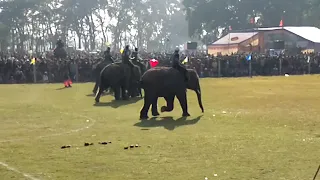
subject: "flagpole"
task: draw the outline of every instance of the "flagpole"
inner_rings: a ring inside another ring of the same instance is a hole
[[[284,47],[283,47],[285,50],[285,40],[284,35],[285,37],[284,32],[284,19],[283,21],[284,17],[285,11],[283,11],[283,14],[281,18],[281,24],[280,22],[282,33],[282,40],[284,44]],[[279,66],[279,74],[281,77],[282,73],[282,52],[280,51]]]
[[[252,62],[251,64],[252,58],[252,54],[251,56],[251,60],[249,62],[249,77],[252,78]]]
[[[249,56],[250,54],[249,69],[249,77],[252,78],[252,58],[253,48],[253,44],[255,33],[254,26],[255,28],[255,15],[253,15],[253,16],[250,21],[252,21],[249,23],[252,23],[252,32],[251,41],[249,45],[250,45],[250,51]]]
[[[311,74],[311,65],[310,56],[308,56],[308,73]]]
[[[34,79],[34,83],[38,82],[37,81],[36,70],[36,63],[34,63],[33,66],[33,71]]]
[[[230,52],[230,25],[229,28],[228,35],[229,33],[228,38],[228,56]]]

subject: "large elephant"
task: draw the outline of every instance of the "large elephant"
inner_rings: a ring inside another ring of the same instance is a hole
[[[100,100],[101,95],[103,91],[111,87],[114,92],[116,100],[120,100],[121,96],[124,100],[128,99],[127,91],[129,91],[131,86],[135,86],[139,83],[141,75],[140,69],[137,65],[132,68],[128,65],[120,62],[116,62],[118,63],[113,63],[104,67],[100,73],[100,80],[98,90],[96,93],[95,100],[98,103]]]
[[[192,69],[188,69],[188,73],[189,79],[187,83],[185,82],[184,77],[179,71],[173,68],[169,67],[158,67],[147,70],[144,74],[141,79],[141,86],[144,90],[144,105],[140,112],[140,119],[148,119],[148,112],[151,104],[152,106],[152,113],[154,117],[159,115],[157,108],[157,101],[158,97],[164,97],[167,102],[167,106],[161,107],[161,112],[171,112],[173,109],[174,98],[177,97],[180,103],[183,112],[182,116],[189,116],[187,102],[186,90],[190,89],[195,91],[197,95],[199,105],[203,113],[204,111],[201,98],[201,91],[198,74]]]

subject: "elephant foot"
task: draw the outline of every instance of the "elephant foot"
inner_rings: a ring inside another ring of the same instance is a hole
[[[140,115],[140,120],[146,120],[150,118],[146,115]]]
[[[183,113],[182,116],[185,117],[189,117],[191,115],[188,113]]]
[[[152,115],[155,116],[159,116],[160,115],[159,112],[152,112]]]
[[[166,112],[167,107],[166,106],[162,106],[161,108],[161,112]]]

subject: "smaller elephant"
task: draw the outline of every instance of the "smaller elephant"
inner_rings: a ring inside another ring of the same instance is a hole
[[[159,115],[157,108],[157,101],[158,97],[164,97],[167,102],[167,106],[160,107],[162,112],[171,112],[173,109],[174,99],[176,96],[180,103],[183,112],[182,116],[189,116],[187,102],[186,90],[190,89],[195,91],[197,95],[199,105],[203,113],[204,109],[202,104],[200,83],[199,82],[199,78],[195,70],[189,69],[187,70],[188,80],[187,84],[184,80],[184,76],[177,70],[173,68],[169,67],[155,67],[157,68],[150,69],[142,76],[141,81],[141,85],[144,90],[145,94],[144,99],[144,105],[140,112],[140,119],[148,119],[148,112],[151,104],[152,106],[152,113],[154,117]]]
[[[109,89],[107,88],[111,88],[114,92],[116,101],[121,99],[121,98],[125,100],[128,99],[127,91],[129,91],[131,86],[139,82],[141,75],[140,69],[138,66],[134,66],[132,69],[129,65],[118,62],[117,63],[113,63],[108,65],[101,70],[99,82],[95,82],[99,85],[97,93],[96,91],[95,101],[98,103],[100,100],[101,95],[103,91]]]
[[[106,61],[101,61],[103,62],[100,62],[94,65],[93,68],[93,76],[94,76],[96,81],[93,91],[94,94],[96,94],[99,86],[100,80],[100,74],[103,68],[112,63],[110,60],[110,62]]]

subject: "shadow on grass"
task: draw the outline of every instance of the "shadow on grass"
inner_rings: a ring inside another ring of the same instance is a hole
[[[132,98],[128,100],[113,100],[110,102],[102,102],[94,104],[95,107],[106,107],[119,108],[119,107],[128,105],[133,104],[143,99],[143,98],[138,97],[136,98]]]
[[[149,120],[142,120],[142,121],[135,124],[133,125],[139,127],[146,128],[159,127],[163,127],[168,130],[172,131],[176,128],[181,126],[192,125],[193,125],[199,122],[203,115],[202,115],[190,120],[187,120],[187,117],[182,117],[178,119],[173,119],[173,117],[160,117],[161,120],[157,120],[157,117],[154,117]]]
[[[95,97],[95,94],[88,94],[85,96],[90,97]],[[102,93],[101,97],[103,95]]]
[[[102,94],[101,96],[110,95],[114,96],[112,95],[114,95],[113,91],[109,90],[105,90]],[[94,93],[90,94],[85,95],[88,97],[95,97],[96,94]]]
[[[107,92],[103,92],[101,95],[101,96],[112,95],[114,94]],[[88,94],[85,96],[90,97],[95,97],[95,94]]]
[[[70,87],[63,87],[56,89],[57,90],[62,90],[72,88]]]

